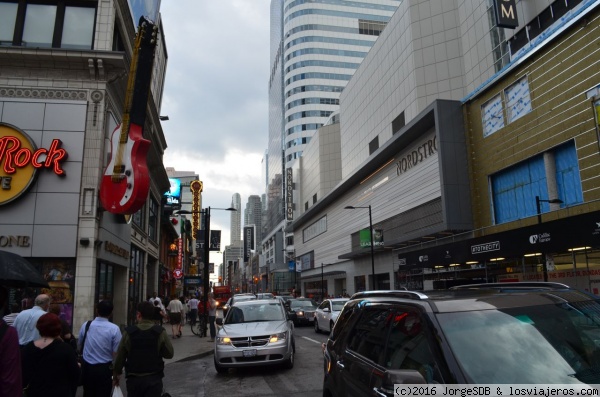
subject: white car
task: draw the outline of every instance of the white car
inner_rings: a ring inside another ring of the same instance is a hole
[[[216,336],[214,352],[214,365],[217,373],[226,373],[228,368],[251,367],[266,365],[280,365],[290,370],[294,364],[295,343],[294,338],[294,326],[279,300],[275,299],[258,300],[254,299],[235,303],[229,310],[224,320],[217,317],[216,322],[220,327]]]
[[[330,332],[341,310],[349,299],[347,298],[333,298],[324,300],[318,307],[314,315],[315,319],[314,324],[314,328],[316,333],[323,331]]]

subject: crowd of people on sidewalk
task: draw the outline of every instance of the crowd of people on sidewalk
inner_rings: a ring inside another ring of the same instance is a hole
[[[74,397],[79,386],[83,387],[83,397],[110,397],[115,387],[121,388],[122,373],[126,375],[125,385],[128,397],[147,396],[160,396],[163,388],[164,359],[174,358],[174,349],[170,339],[180,338],[183,333],[182,327],[186,320],[195,323],[199,314],[203,315],[202,301],[193,296],[186,298],[173,296],[169,302],[165,302],[155,294],[137,305],[136,324],[122,329],[110,321],[114,306],[110,300],[102,300],[96,306],[96,316],[83,324],[76,337],[67,322],[60,318],[60,307],[52,303],[51,296],[44,294],[37,295],[31,308],[19,311],[20,307],[13,307],[8,314],[8,290],[0,285],[0,380],[0,396],[13,397],[27,396],[64,397]],[[210,292],[207,303],[211,342],[215,337],[216,301]],[[162,325],[167,321],[171,326],[171,338]]]

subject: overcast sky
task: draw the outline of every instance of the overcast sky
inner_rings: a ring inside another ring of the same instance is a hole
[[[161,114],[170,116],[162,124],[168,147],[165,152],[164,163],[166,167],[173,167],[178,171],[195,171],[204,185],[202,207],[223,208],[230,207],[233,193],[240,193],[242,200],[242,216],[249,194],[263,195],[264,187],[260,180],[262,159],[268,141],[268,105],[270,0],[162,0],[160,9],[168,55],[168,62]],[[230,242],[230,213],[212,209],[211,214],[211,230],[222,230],[222,247]],[[222,262],[222,256],[213,254],[210,260],[218,265]]]

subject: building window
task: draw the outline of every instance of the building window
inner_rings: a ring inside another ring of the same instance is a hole
[[[23,0],[19,2],[0,1],[0,45],[11,46],[89,50],[93,49],[93,40],[96,10],[96,2],[79,0],[65,0],[45,1],[45,4]]]
[[[509,123],[513,122],[522,117],[526,114],[532,111],[530,92],[528,84],[527,77],[525,76],[504,91],[506,103],[507,122]]]
[[[536,215],[537,211],[535,196],[545,199],[553,199],[557,198],[563,201],[562,206],[572,206],[583,202],[581,182],[576,149],[573,142],[569,142],[552,150],[555,167],[555,174],[547,174],[543,154],[536,156],[491,176],[493,208],[495,223],[500,224]],[[548,178],[555,179],[558,197],[549,197],[547,186]],[[544,202],[542,210],[547,211],[548,204]]]
[[[378,136],[377,135],[369,144],[369,155],[373,154],[379,147],[378,138]]]
[[[148,237],[153,241],[157,242],[158,232],[158,223],[159,205],[157,201],[153,198],[151,198],[150,203],[149,209],[148,232]]]
[[[98,302],[102,300],[113,300],[114,280],[114,266],[104,263],[100,263],[97,268],[96,287],[95,296],[95,302]]]
[[[144,230],[145,228],[145,218],[146,206],[144,205],[141,209],[132,215],[132,222],[141,229]]]
[[[404,111],[398,115],[392,122],[392,133],[394,134],[398,132],[401,128],[405,126],[405,115]]]
[[[387,23],[385,22],[375,21],[363,20],[359,20],[359,34],[379,36],[384,29]]]
[[[308,210],[309,207],[308,202],[305,202],[305,211]]]
[[[486,137],[490,135],[500,129],[504,127],[504,122],[503,109],[502,98],[500,94],[498,94],[490,100],[483,105],[481,109],[482,115],[482,120],[483,136]]]
[[[129,274],[128,303],[128,324],[134,324],[136,320],[137,305],[143,298],[142,292],[143,288],[144,272],[144,264],[145,252],[133,245],[131,247],[131,252]]]

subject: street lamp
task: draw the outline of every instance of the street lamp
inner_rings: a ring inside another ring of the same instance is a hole
[[[203,270],[203,305],[205,321],[205,328],[202,333],[203,337],[207,335],[208,317],[208,307],[207,307],[209,288],[209,263],[210,241],[210,215],[211,207],[209,206],[203,210],[197,211],[180,210],[173,212],[179,214],[188,214],[199,213],[204,215],[205,221],[203,249],[203,259],[204,263]],[[238,211],[234,208],[231,207],[227,208],[211,208],[214,209],[229,211]]]
[[[369,206],[346,206],[345,209],[355,209],[359,208],[368,209],[369,211],[369,222],[370,242],[371,260],[372,270],[372,290],[376,289],[375,288],[375,277],[374,254],[374,250],[373,231],[372,218],[371,205],[367,205]]]
[[[323,268],[323,264],[322,262],[321,271],[321,303],[324,299],[324,279]]]
[[[547,200],[541,199],[536,195],[535,197],[536,201],[537,219],[537,223],[540,224],[541,222],[541,207],[540,203],[545,202],[553,204],[562,204],[563,202],[562,200],[558,199],[553,199]],[[548,282],[548,275],[547,262],[546,253],[544,253],[542,258],[543,262],[543,267],[542,265],[543,273],[543,278],[544,282]]]

